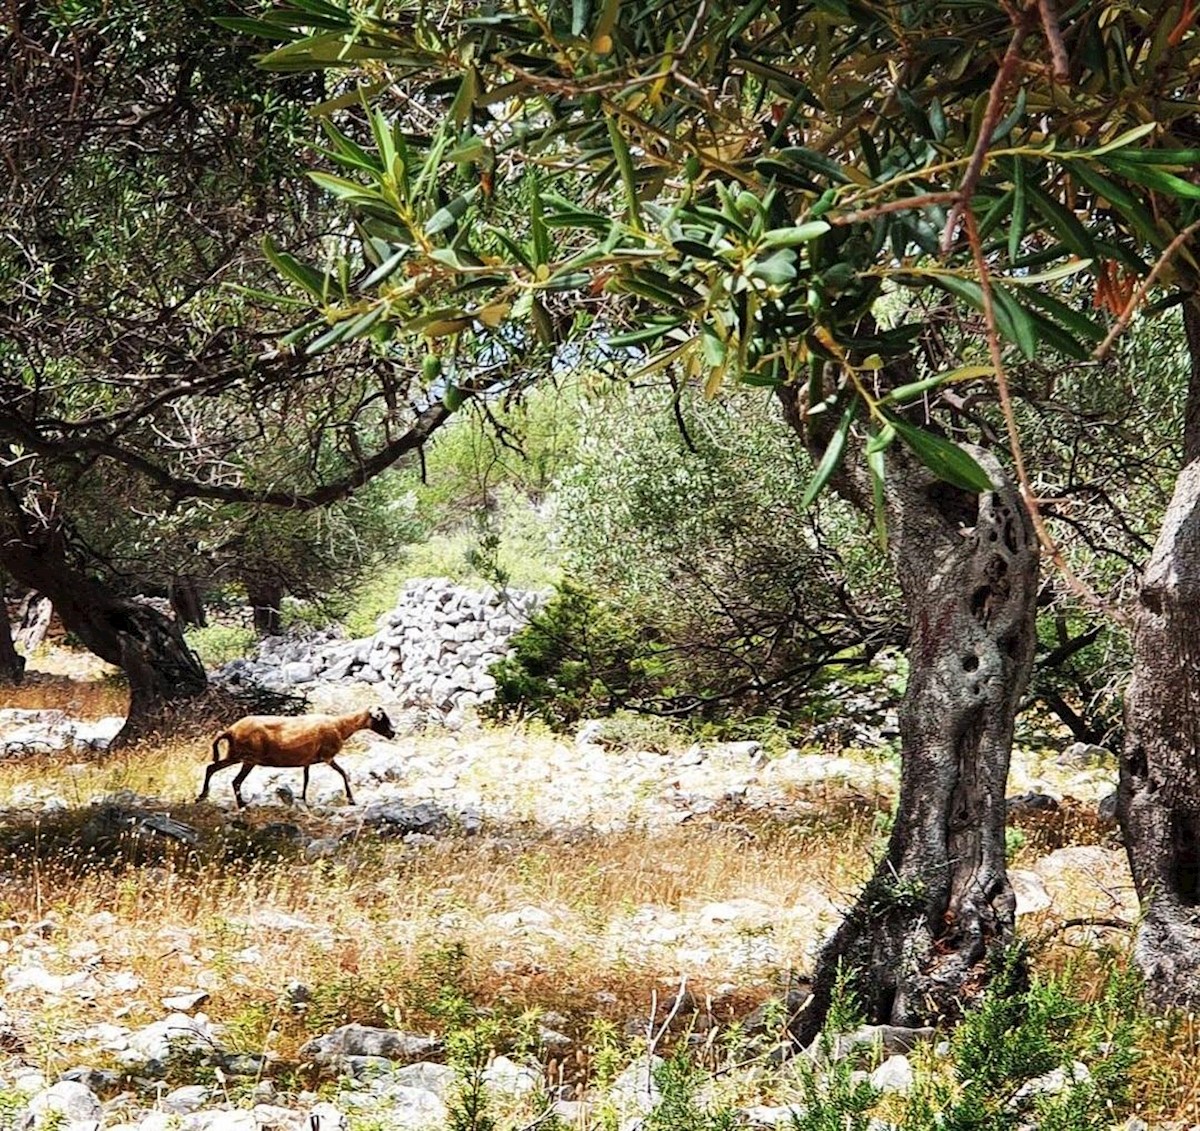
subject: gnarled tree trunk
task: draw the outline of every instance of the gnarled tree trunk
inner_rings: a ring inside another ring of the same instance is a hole
[[[1133,612],[1133,677],[1126,695],[1126,734],[1117,789],[1117,812],[1142,913],[1134,943],[1134,958],[1145,977],[1147,998],[1162,1006],[1200,1004],[1200,306],[1194,297],[1183,308],[1183,325],[1193,363],[1183,427],[1183,466],[1147,567]]]
[[[1118,790],[1118,816],[1142,913],[1135,939],[1134,956],[1145,978],[1147,999],[1158,1005],[1195,1007],[1200,1001],[1200,311],[1194,298],[1183,310],[1192,367],[1185,420],[1184,463],[1143,579],[1132,617],[1133,675],[1126,696],[1126,730]]]
[[[53,607],[51,602],[39,593],[31,589],[21,601],[18,610],[18,622],[15,643],[22,647],[26,655],[31,655],[44,641],[48,632],[53,614]]]
[[[8,534],[0,537],[0,563],[16,580],[49,598],[66,629],[76,635],[90,651],[125,671],[132,692],[126,725],[113,741],[115,747],[168,727],[175,708],[203,693],[208,685],[203,666],[184,640],[179,626],[150,606],[115,595],[99,582],[82,574],[72,566],[51,533],[33,543]]]
[[[279,635],[281,629],[281,608],[283,596],[283,587],[279,582],[255,578],[245,580],[248,600],[253,610],[253,626],[259,636]]]
[[[1160,535],[1145,573],[1133,617],[1134,674],[1126,697],[1126,733],[1118,791],[1118,812],[1136,889],[1144,912],[1135,939],[1134,956],[1146,979],[1147,996],[1156,1004],[1194,1006],[1200,1002],[1200,460],[1193,460],[1180,475]]]
[[[3,598],[2,587],[0,587],[0,684],[13,684],[21,682],[24,672],[25,660],[16,650],[6,606]]]
[[[1005,790],[1015,715],[1027,682],[1034,650],[1039,550],[1026,507],[995,459],[987,453],[971,449],[994,483],[994,491],[976,496],[940,482],[900,451],[889,456],[886,498],[891,549],[911,624],[908,685],[900,713],[902,767],[899,804],[887,851],[850,912],[823,949],[818,962],[811,1001],[793,1025],[793,1038],[806,1045],[820,1029],[840,967],[847,972],[870,1022],[915,1025],[955,1015],[985,979],[988,958],[1013,937],[1015,900],[1005,870]]]
[[[181,624],[194,627],[206,627],[207,620],[203,589],[201,583],[195,576],[176,576],[169,586],[169,600],[176,619]]]

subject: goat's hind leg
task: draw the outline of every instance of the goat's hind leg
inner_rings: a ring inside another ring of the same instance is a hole
[[[241,794],[240,787],[242,783],[246,778],[253,767],[252,763],[246,763],[233,781],[232,786],[235,797],[239,808],[245,807],[245,802]]]
[[[196,801],[202,801],[209,795],[210,784],[212,776],[218,771],[239,763],[241,759],[230,756],[226,758],[214,761],[209,765],[206,771],[203,788]]]

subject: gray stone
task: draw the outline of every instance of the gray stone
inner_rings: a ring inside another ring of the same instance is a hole
[[[811,982],[803,978],[799,985],[788,989],[784,997],[774,997],[764,1002],[745,1017],[742,1023],[743,1030],[750,1035],[757,1035],[769,1032],[777,1036],[781,1028],[802,1009],[811,994]]]
[[[163,1110],[179,1114],[188,1114],[202,1108],[211,1096],[211,1090],[205,1085],[189,1085],[174,1089],[161,1098],[160,1103]]]
[[[1008,875],[1016,900],[1015,912],[1017,916],[1039,912],[1048,909],[1052,904],[1052,899],[1041,877],[1037,873],[1025,870],[1010,869]]]
[[[326,837],[313,839],[304,848],[304,859],[309,862],[330,858],[337,854],[341,846],[341,839],[334,837]]]
[[[1114,791],[1101,798],[1097,806],[1097,811],[1098,815],[1102,820],[1109,821],[1117,821],[1117,793]]]
[[[457,1072],[451,1066],[427,1061],[420,1061],[394,1069],[391,1077],[396,1083],[409,1087],[422,1089],[444,1098],[456,1084]]]
[[[310,1110],[311,1131],[345,1131],[348,1126],[348,1121],[344,1113],[332,1104],[327,1102],[316,1103]]]
[[[76,1081],[62,1080],[30,1098],[27,1109],[32,1119],[32,1128],[60,1128],[64,1122],[69,1125],[98,1127],[101,1116],[101,1105],[97,1096],[85,1085]]]
[[[350,1024],[311,1040],[301,1047],[298,1054],[302,1059],[321,1064],[332,1063],[336,1058],[353,1057],[382,1057],[391,1060],[413,1061],[439,1049],[441,1044],[437,1039],[401,1031]]]
[[[210,996],[206,991],[199,990],[195,991],[180,991],[175,994],[160,999],[163,1006],[174,1012],[188,1013],[208,1001]]]
[[[291,662],[284,665],[283,674],[284,679],[290,684],[295,684],[311,682],[314,677],[313,668],[311,664],[303,662]]]
[[[143,1059],[165,1061],[174,1048],[190,1049],[197,1048],[215,1051],[219,1049],[214,1031],[205,1014],[191,1016],[181,1013],[175,1013],[162,1020],[150,1024],[129,1034],[125,1056],[129,1060]]]
[[[88,1066],[77,1066],[68,1070],[61,1075],[58,1082],[74,1082],[82,1085],[94,1093],[114,1092],[121,1086],[121,1076],[112,1070],[95,1068]]]
[[[1056,811],[1059,807],[1059,801],[1053,796],[1035,791],[1024,794],[1006,798],[1006,812],[1010,816],[1028,813]]]
[[[266,1056],[260,1054],[240,1053],[221,1058],[221,1067],[225,1074],[232,1077],[244,1077],[256,1078],[261,1076],[268,1064],[268,1060]]]
[[[865,1025],[852,1032],[840,1034],[833,1043],[833,1059],[841,1059],[858,1051],[879,1048],[885,1057],[912,1052],[919,1044],[933,1040],[936,1032],[932,1027],[915,1028],[887,1025]],[[815,1043],[808,1051],[811,1056],[819,1050]]]
[[[1040,1077],[1028,1081],[1014,1094],[1009,1106],[1017,1110],[1021,1110],[1032,1105],[1037,1097],[1045,1095],[1058,1095],[1077,1085],[1087,1083],[1092,1078],[1085,1064],[1075,1060],[1069,1067],[1058,1067]]]
[[[538,1029],[538,1038],[540,1046],[548,1053],[554,1055],[560,1055],[569,1050],[573,1044],[572,1039],[567,1035],[554,1029],[541,1025]]]
[[[196,1112],[185,1118],[185,1131],[258,1131],[258,1125],[253,1113],[245,1110],[231,1110],[210,1109]]]
[[[537,1069],[517,1063],[504,1056],[497,1056],[486,1068],[483,1074],[484,1084],[490,1089],[510,1095],[525,1095],[537,1089],[542,1081],[542,1073]]]
[[[377,830],[383,835],[402,836],[414,832],[430,833],[443,830],[449,826],[449,819],[445,811],[433,804],[425,802],[410,806],[399,802],[375,802],[365,808],[362,817],[363,826]]]
[[[603,720],[593,719],[582,722],[577,729],[575,737],[575,742],[577,746],[597,745],[603,740],[605,726]]]
[[[907,1056],[903,1054],[895,1054],[884,1060],[871,1074],[869,1079],[872,1086],[880,1091],[906,1093],[911,1089],[915,1078],[914,1070]]]
[[[85,749],[105,752],[124,725],[126,719],[121,716],[109,716],[93,722],[81,722],[76,725],[74,740],[76,749]]]
[[[1115,763],[1114,755],[1107,749],[1097,745],[1080,742],[1076,742],[1069,745],[1056,759],[1057,764],[1079,769],[1083,769],[1110,766]]]
[[[644,1113],[652,1111],[661,1098],[661,1090],[654,1078],[654,1071],[663,1064],[662,1058],[657,1056],[643,1056],[629,1065],[613,1082],[609,1090],[609,1099],[622,1106],[634,1108]]]
[[[348,676],[356,661],[352,655],[336,661],[329,666],[323,673],[324,678],[331,680],[340,680]]]

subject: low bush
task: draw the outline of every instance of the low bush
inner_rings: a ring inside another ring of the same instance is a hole
[[[863,520],[835,498],[823,498],[818,509],[804,506],[803,494],[813,472],[809,457],[772,404],[760,397],[735,394],[711,402],[686,389],[673,400],[669,389],[653,388],[622,392],[580,409],[587,420],[578,456],[561,481],[560,509],[565,565],[571,577],[620,608],[624,617],[657,643],[657,658],[669,657],[674,713],[791,718],[812,694],[828,662],[853,647],[873,651],[899,635],[894,588],[886,560]]]
[[[537,717],[554,729],[564,729],[585,717],[611,713],[631,701],[662,694],[668,674],[659,646],[641,636],[638,626],[623,615],[620,609],[574,582],[566,581],[529,624],[512,637],[510,656],[492,665],[491,672],[497,681],[496,698],[487,708],[489,715],[503,720],[518,716]]]
[[[257,638],[254,629],[227,625],[212,624],[202,628],[189,629],[184,635],[188,644],[206,666],[215,666],[250,655],[256,646]]]

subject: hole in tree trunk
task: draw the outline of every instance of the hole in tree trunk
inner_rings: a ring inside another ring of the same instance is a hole
[[[971,614],[978,620],[986,620],[990,607],[990,599],[992,595],[992,587],[984,585],[977,588],[972,594],[970,602]]]
[[[1148,609],[1152,614],[1159,615],[1162,613],[1162,599],[1160,594],[1153,590],[1143,588],[1139,594],[1139,599],[1142,605]]]
[[[977,496],[960,488],[940,481],[929,486],[926,490],[926,497],[942,518],[953,528],[975,526],[978,520],[978,509]]]
[[[1145,778],[1148,773],[1148,763],[1144,750],[1139,746],[1127,752],[1127,764],[1130,775],[1139,778]]]
[[[979,660],[977,656],[972,654],[968,654],[962,658],[962,667],[965,672],[975,672],[979,667]]]
[[[1172,855],[1170,879],[1172,890],[1181,901],[1189,905],[1200,905],[1200,810],[1174,810],[1171,815]]]

